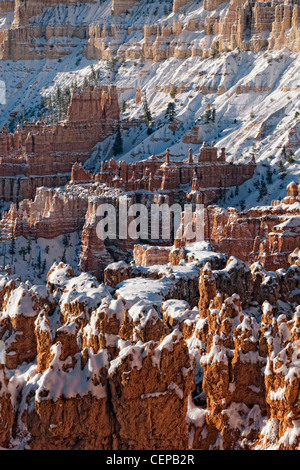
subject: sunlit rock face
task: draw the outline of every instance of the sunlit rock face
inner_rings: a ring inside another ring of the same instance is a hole
[[[76,275],[72,266],[62,263],[54,264],[48,273],[46,283],[37,286],[22,282],[16,274],[0,274],[0,339],[5,348],[1,350],[0,393],[1,410],[0,443],[5,448],[50,449],[116,449],[125,450],[148,449],[298,449],[297,424],[299,417],[298,388],[298,350],[299,310],[289,289],[300,290],[300,269],[295,263],[286,271],[268,272],[258,262],[250,266],[234,257],[223,261],[223,269],[213,269],[212,264],[203,257],[201,261],[175,265],[145,267],[114,262],[106,268],[105,285],[86,272]],[[186,294],[192,290],[191,279],[195,279],[194,300]],[[207,251],[207,257],[214,265],[216,261]],[[297,258],[295,252],[290,260]]]

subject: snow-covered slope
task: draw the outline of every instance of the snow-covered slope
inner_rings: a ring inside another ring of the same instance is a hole
[[[107,60],[88,60],[83,54],[87,46],[87,40],[77,37],[65,38],[67,54],[59,59],[49,59],[15,62],[3,60],[0,64],[0,79],[6,83],[6,104],[0,105],[0,125],[7,123],[12,112],[21,115],[25,106],[29,120],[38,115],[41,96],[54,93],[57,87],[70,86],[75,79],[80,85],[91,72],[91,64],[99,74],[99,83],[106,84],[113,82],[120,90],[120,104],[126,101],[126,110],[123,115],[123,119],[139,119],[143,113],[143,102],[136,104],[136,90],[140,87],[147,98],[154,122],[153,132],[150,136],[145,125],[124,131],[123,136],[124,152],[117,157],[128,162],[146,158],[154,151],[159,154],[169,147],[172,155],[182,159],[186,157],[188,148],[192,147],[196,152],[202,140],[215,141],[218,147],[226,147],[228,161],[238,161],[249,160],[254,153],[258,165],[254,178],[233,193],[227,195],[224,205],[248,207],[258,204],[269,204],[272,199],[284,197],[286,184],[293,180],[299,182],[300,144],[300,67],[299,54],[286,49],[256,52],[235,50],[217,54],[213,57],[203,58],[199,56],[180,59],[173,57],[157,62],[148,60],[124,59],[121,53],[122,49],[139,47],[144,39],[143,25],[171,25],[176,18],[184,24],[192,19],[225,14],[228,8],[227,1],[211,12],[203,10],[203,2],[193,1],[175,14],[171,12],[172,2],[149,2],[142,0],[136,4],[132,10],[118,18],[111,17],[111,1],[94,4],[61,5],[47,8],[39,15],[31,19],[32,25],[52,25],[113,24],[120,29],[115,38],[117,62],[112,68]],[[214,39],[214,35],[205,35],[204,29],[192,31],[183,30],[176,40],[182,48],[196,47],[209,49]],[[100,160],[111,156],[112,138],[98,146],[94,155],[86,165],[90,168],[99,168]],[[165,117],[166,108],[169,102],[175,102],[176,126],[170,126]],[[205,123],[204,115],[209,105],[216,110],[215,122]],[[12,19],[10,14],[1,19],[0,29],[5,28]],[[267,182],[267,191],[261,191],[262,174]],[[63,37],[53,37],[50,41],[63,43]],[[184,137],[195,125],[199,126],[191,132],[194,138]],[[171,97],[170,92],[173,85],[178,92]]]

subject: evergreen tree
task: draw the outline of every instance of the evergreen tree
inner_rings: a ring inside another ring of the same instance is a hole
[[[14,230],[12,230],[11,235],[10,242],[10,246],[9,250],[10,254],[14,255],[15,253],[15,237]]]
[[[121,104],[121,112],[124,113],[125,113],[127,106],[126,101],[123,100]]]
[[[83,83],[83,88],[87,88],[89,85],[89,83],[87,78],[85,75]]]
[[[216,118],[216,109],[214,108],[213,107],[211,116],[212,122],[215,122]]]
[[[63,245],[65,248],[69,246],[69,238],[68,234],[65,234],[63,237],[62,244],[63,242]]]
[[[143,98],[143,115],[144,119],[148,124],[152,121],[152,117],[148,103],[146,93]]]
[[[204,116],[205,123],[210,123],[208,122],[212,119],[212,115],[211,106],[209,105],[206,110]]]
[[[41,269],[42,262],[41,259],[41,252],[40,249],[38,254],[37,261],[37,266],[40,271]]]
[[[97,84],[97,73],[96,73],[94,68],[93,65],[90,66],[91,72],[89,76],[89,83],[96,86]]]
[[[30,254],[32,249],[31,247],[32,241],[30,236],[27,241],[27,245],[26,250],[28,254]]]
[[[272,184],[273,182],[273,175],[272,170],[270,166],[268,166],[267,169],[266,176],[266,180],[268,184]]]
[[[260,199],[267,195],[268,194],[266,185],[265,180],[263,175],[262,174],[261,181],[259,191],[259,199]]]
[[[282,149],[281,154],[284,159],[288,158],[287,157],[286,151],[286,147],[284,146]]]
[[[19,255],[22,256],[23,261],[25,261],[25,259],[26,251],[24,247],[20,247],[22,248],[19,250]]]
[[[295,163],[294,154],[291,150],[289,153],[290,154],[286,156],[286,159],[289,164],[291,164]]]
[[[166,111],[165,118],[169,120],[170,122],[174,121],[176,115],[175,110],[175,106],[176,106],[174,102],[169,102],[171,103],[168,103],[167,109]]]
[[[280,161],[279,164],[279,169],[280,179],[284,179],[286,176],[287,172],[282,161]]]
[[[42,266],[42,274],[44,274],[46,270],[47,265],[46,264],[46,260],[44,260]]]
[[[123,152],[123,144],[120,127],[119,125],[118,127],[115,140],[113,147],[113,152],[115,156]]]

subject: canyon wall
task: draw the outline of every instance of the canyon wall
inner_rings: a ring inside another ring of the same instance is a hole
[[[47,0],[42,2],[35,0],[15,0],[15,1],[0,3],[0,14],[9,11],[14,11],[14,17],[11,25],[0,29],[0,58],[3,60],[28,60],[48,58],[55,59],[70,53],[73,46],[71,42],[76,38],[83,39],[87,37],[88,31],[87,25],[73,25],[68,22],[67,23],[55,24],[40,23],[35,19],[47,8],[62,5],[77,5],[79,2],[72,0]],[[95,4],[96,0],[83,0],[80,4]],[[51,38],[56,38],[55,44],[51,44]],[[69,38],[68,44],[66,46],[66,38]]]
[[[44,186],[59,186],[67,183],[70,177],[72,166],[76,161],[85,162],[91,155],[93,148],[96,144],[115,132],[119,121],[119,109],[117,92],[115,86],[86,88],[80,95],[73,91],[66,120],[53,125],[47,125],[41,122],[24,123],[23,128],[19,125],[14,134],[9,134],[4,126],[0,136],[0,197],[6,201],[18,202],[26,198],[33,198],[37,187]]]
[[[281,49],[285,46],[297,53],[300,49],[299,22],[299,6],[297,2],[276,1],[268,2],[245,2],[237,0],[232,0],[228,2],[220,2],[204,1],[204,13],[185,19],[184,16],[174,18],[165,24],[156,23],[144,26],[140,32],[144,38],[140,41],[128,42],[125,49],[119,41],[117,37],[130,36],[132,29],[113,25],[97,23],[90,25],[88,46],[86,54],[88,58],[105,59],[111,59],[117,53],[123,59],[138,59],[142,57],[157,62],[173,57],[184,60],[190,57],[200,56],[204,58],[222,52],[238,48],[245,51],[250,50],[256,52],[266,49]],[[174,12],[190,2],[175,0],[173,8]],[[217,6],[227,3],[227,8],[220,16]],[[205,36],[214,38],[209,46]],[[215,13],[211,15],[204,14],[206,11]]]
[[[0,223],[2,240],[23,236],[24,238],[39,237],[49,239],[65,234],[83,230],[80,263],[81,268],[92,273],[102,280],[105,266],[112,260],[109,250],[115,261],[127,257],[137,240],[129,237],[126,228],[126,235],[121,237],[117,227],[115,239],[107,238],[104,244],[97,234],[97,228],[104,215],[100,209],[110,203],[115,210],[118,220],[124,203],[124,191],[126,195],[126,209],[129,213],[130,207],[138,203],[146,206],[166,204],[177,207],[181,211],[186,203],[209,205],[219,199],[221,190],[240,184],[252,177],[255,167],[255,160],[243,165],[226,163],[225,148],[220,151],[215,147],[204,143],[197,156],[190,150],[187,159],[182,162],[173,162],[169,150],[160,157],[153,155],[146,160],[127,165],[124,161],[117,163],[114,159],[102,162],[101,171],[94,175],[85,170],[81,163],[73,164],[70,184],[63,188],[55,189],[37,188],[34,200],[20,200],[21,192],[17,193],[19,205],[13,204],[8,213],[4,213]],[[73,95],[65,127],[74,126],[78,131],[77,122],[81,130],[85,124],[85,102],[81,96]],[[174,237],[171,228],[173,219],[170,219],[170,233],[167,238],[162,237],[162,226],[158,227],[158,239],[151,240],[151,221],[148,222],[147,233],[142,238],[145,243],[168,245],[172,245]],[[94,129],[90,122],[99,115],[98,102],[89,108],[91,102],[87,99],[87,106],[90,110],[86,116],[89,132]],[[108,107],[105,120],[105,125],[113,121],[113,116],[108,112],[114,112],[114,108]],[[35,160],[43,174],[51,174],[50,170],[46,170],[41,166],[40,157],[36,156]],[[133,213],[127,220],[128,228],[134,219]],[[49,185],[53,185],[56,180],[49,177]],[[65,165],[70,161],[64,158],[61,162]],[[74,148],[76,144],[69,142],[68,147]],[[85,145],[91,146],[92,141],[88,140]],[[67,155],[72,159],[72,152]],[[63,148],[61,143],[60,154]]]
[[[234,208],[222,209],[216,206],[210,206],[205,210],[204,219],[204,236],[206,240],[210,241],[218,252],[225,253],[230,256],[235,256],[244,261],[254,262],[259,260],[265,268],[270,270],[285,269],[289,266],[289,255],[298,247],[300,242],[298,233],[299,221],[299,213],[300,191],[296,183],[292,182],[287,187],[287,196],[281,201],[272,201],[271,206],[256,207],[240,213]],[[183,247],[189,248],[189,243],[193,244],[193,240],[188,241],[181,237],[175,238],[174,245],[177,250]],[[194,216],[193,227],[194,232],[197,222]],[[181,232],[181,227],[179,227],[179,235]]]
[[[284,0],[268,2],[254,2],[235,0],[227,2],[204,0],[204,11],[200,15],[190,16],[186,21],[183,7],[191,2],[184,0],[174,0],[173,11],[177,16],[165,25],[156,19],[151,25],[124,26],[118,22],[118,17],[138,3],[136,0],[113,0],[111,6],[112,16],[105,18],[105,23],[96,20],[94,24],[88,24],[84,19],[76,25],[62,20],[49,24],[43,22],[43,14],[46,8],[53,8],[57,5],[75,6],[79,3],[72,0],[39,2],[26,0],[26,2],[1,2],[0,14],[4,15],[12,11],[14,6],[14,17],[12,22],[0,28],[0,58],[4,60],[27,60],[48,58],[55,59],[71,53],[77,38],[83,41],[85,53],[89,59],[111,59],[116,56],[127,59],[137,59],[142,57],[157,61],[173,57],[184,59],[193,56],[209,56],[220,51],[232,50],[238,47],[242,50],[251,50],[257,52],[265,48],[276,49],[287,47],[293,51],[299,51],[300,44],[299,29],[299,4],[294,0],[290,1]],[[133,30],[138,31],[143,36],[134,43],[130,38],[124,49],[124,36],[129,39]],[[93,5],[97,2],[91,0],[87,0],[79,4]],[[206,38],[213,34],[213,40],[208,48]],[[221,16],[218,7],[222,4],[226,7]],[[54,45],[50,38],[55,38]]]
[[[159,222],[158,231],[158,238],[152,239],[151,218],[148,217],[147,233],[134,239],[128,234],[128,228],[135,218],[134,212],[128,218],[126,225],[126,234],[121,236],[120,215],[124,209],[124,201],[128,215],[131,206],[137,203],[147,207],[177,204],[180,211],[184,210],[184,204],[203,203],[203,196],[206,192],[205,188],[188,192],[180,190],[180,188],[151,191],[144,187],[129,187],[127,196],[124,200],[124,187],[119,178],[113,177],[117,185],[111,186],[99,181],[99,175],[92,175],[77,164],[73,167],[72,178],[78,178],[62,189],[54,189],[38,188],[34,202],[25,200],[20,203],[18,210],[14,204],[8,213],[4,213],[0,223],[2,240],[11,240],[12,233],[16,238],[22,236],[26,238],[39,237],[49,239],[62,235],[83,230],[80,263],[81,269],[91,272],[102,280],[104,276],[104,270],[108,262],[127,259],[132,249],[136,263],[142,266],[161,265],[172,263],[178,265],[182,259],[190,263],[197,259],[193,239],[186,240],[184,234],[179,238],[173,234],[172,218],[169,219],[170,227],[168,237],[164,235],[165,228]],[[210,242],[213,250],[229,256],[234,256],[250,263],[259,262],[267,270],[288,269],[290,255],[299,245],[299,189],[294,182],[287,187],[288,195],[281,201],[273,201],[271,206],[257,207],[240,213],[234,208],[225,209],[210,205],[204,209],[204,240]],[[115,235],[102,239],[97,231],[105,213],[104,209],[108,203],[115,209]],[[107,173],[112,176],[118,165],[112,160],[107,166]],[[138,168],[153,164],[153,158],[138,163]],[[218,189],[213,196],[210,188],[206,197],[217,197]],[[191,229],[196,233],[195,219]],[[104,178],[106,173],[102,171],[100,175]],[[121,161],[119,169],[124,169]],[[137,245],[139,239],[142,244]],[[182,215],[184,222],[184,211]]]

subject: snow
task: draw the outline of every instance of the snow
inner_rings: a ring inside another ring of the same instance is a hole
[[[285,388],[280,387],[275,391],[271,390],[270,393],[270,400],[276,400],[280,401],[285,399]]]
[[[98,282],[90,273],[81,273],[79,276],[69,279],[64,286],[64,291],[61,297],[60,304],[62,312],[66,311],[66,305],[68,309],[72,308],[72,305],[79,305],[82,312],[90,313],[100,305],[103,299],[110,296],[110,295],[106,287]]]
[[[0,77],[6,84],[7,94],[6,105],[0,106],[0,126],[8,122],[9,114],[14,111],[21,113],[23,104],[34,113],[38,106],[41,97],[55,92],[56,88],[70,85],[75,77],[80,85],[90,73],[90,65],[100,72],[101,84],[115,83],[123,91],[120,95],[120,104],[124,99],[127,104],[125,119],[136,119],[142,114],[142,103],[135,104],[135,93],[138,85],[146,92],[150,108],[155,121],[155,129],[153,135],[147,135],[146,126],[141,125],[141,129],[130,129],[124,132],[124,152],[118,158],[130,162],[149,157],[154,149],[158,156],[168,147],[180,159],[186,158],[189,146],[196,152],[199,145],[182,143],[183,136],[197,123],[199,127],[199,140],[215,141],[219,148],[226,147],[228,151],[227,161],[246,162],[254,152],[258,164],[253,180],[242,184],[237,195],[228,192],[224,205],[238,207],[244,199],[246,208],[259,204],[264,205],[285,195],[285,186],[293,180],[299,183],[299,144],[294,149],[295,163],[289,164],[283,160],[288,175],[282,180],[278,177],[278,164],[282,159],[281,148],[289,143],[289,131],[294,128],[296,141],[299,134],[299,116],[295,117],[299,107],[299,91],[298,78],[300,70],[299,54],[287,50],[254,52],[236,50],[222,54],[217,58],[191,57],[183,60],[171,57],[161,62],[143,61],[127,59],[118,64],[117,70],[112,73],[108,68],[105,60],[88,60],[81,55],[88,42],[75,35],[71,38],[56,37],[57,43],[66,50],[67,54],[58,60],[3,61]],[[102,3],[92,4],[61,5],[45,8],[42,13],[31,20],[32,24],[53,25],[72,25],[77,28],[93,23],[107,26],[111,24],[123,27],[116,38],[107,38],[108,43],[114,41],[117,56],[117,49],[141,48],[143,37],[142,27],[146,24],[171,25],[176,18],[185,24],[195,17],[203,23],[206,17],[226,13],[229,4],[223,4],[211,12],[205,11],[202,2],[193,1],[175,14],[171,11],[171,1],[164,2],[140,0],[130,11],[119,18],[111,17],[111,1],[106,0]],[[206,36],[202,29],[191,31],[184,30],[177,38],[170,38],[176,48],[202,48],[210,46],[213,36]],[[167,105],[171,100],[169,94],[164,92],[165,84],[174,84],[184,90],[175,97],[177,117],[179,124],[175,133],[169,129],[164,117]],[[258,190],[253,186],[266,172],[267,164],[274,171],[273,180],[268,186],[268,194],[258,201]],[[101,145],[88,166],[99,167],[99,159],[108,157],[112,143],[112,139]],[[199,120],[209,103],[216,108],[216,122],[207,125]],[[214,91],[203,95],[199,90],[203,84]],[[0,28],[11,21],[13,15],[9,14],[6,19],[1,20]],[[225,87],[225,93],[218,94],[219,87]],[[238,92],[244,87],[249,87],[247,92]],[[167,4],[168,13],[163,9]]]
[[[159,320],[159,316],[157,312],[150,303],[149,305],[143,301],[140,301],[135,304],[129,309],[128,313],[134,324],[138,324],[138,329],[143,330],[148,322],[155,323]]]
[[[6,304],[1,313],[1,318],[14,318],[18,316],[31,317],[37,316],[37,309],[35,305],[37,301],[41,302],[44,298],[44,300],[51,298],[51,295],[47,288],[43,286],[36,286],[32,288],[26,283],[21,283],[17,288],[12,291]],[[41,287],[40,289],[37,287]]]
[[[170,299],[162,303],[161,310],[165,312],[167,316],[174,318],[172,319],[176,319],[181,322],[184,317],[185,319],[185,312],[190,309],[190,307],[187,301],[184,300]]]
[[[50,366],[41,376],[37,382],[38,388],[36,394],[36,401],[41,402],[44,398],[55,401],[60,398],[73,398],[77,396],[83,396],[90,393],[98,399],[106,398],[107,394],[106,386],[101,385],[98,378],[102,368],[108,368],[108,357],[106,348],[102,350],[97,354],[93,354],[89,349],[87,362],[82,371],[80,352],[74,356],[76,361],[74,368],[71,361],[70,368],[66,370],[66,363],[62,363],[59,358],[61,350],[61,345],[58,341],[51,349],[51,352],[54,356]],[[44,391],[48,392],[45,397]]]
[[[191,395],[189,395],[188,400],[188,405],[186,419],[187,424],[192,424],[196,426],[197,427],[202,427],[205,423],[206,416],[207,412],[206,410],[202,409],[194,404],[193,399]]]
[[[159,279],[155,279],[139,277],[128,279],[117,285],[115,295],[120,298],[124,299],[126,308],[129,309],[135,304],[141,300],[151,304],[159,310],[163,301],[176,296],[176,281],[178,281],[182,278],[187,279],[192,279],[199,276],[199,268],[193,263],[182,266],[173,266],[171,274],[167,274],[168,270],[168,266],[153,266],[148,270],[152,272],[158,270],[166,274]]]
[[[222,414],[228,417],[228,423],[230,428],[235,429],[242,430],[245,424],[244,421],[244,417],[248,412],[249,410],[247,406],[243,403],[238,403],[232,402],[228,408],[220,412]]]
[[[12,267],[12,272],[17,274],[23,281],[28,280],[33,283],[39,284],[46,280],[47,274],[54,262],[58,263],[65,257],[66,262],[72,265],[76,271],[80,250],[80,235],[76,232],[68,235],[69,239],[68,246],[65,246],[65,236],[61,235],[51,239],[39,238],[29,241],[22,236],[15,239],[15,252],[13,255],[10,253],[11,241],[0,242],[0,269],[8,264]]]
[[[109,376],[113,376],[126,358],[130,356],[129,370],[131,371],[136,367],[138,371],[142,368],[142,364],[143,360],[147,355],[152,345],[152,348],[155,343],[152,341],[147,343],[143,343],[140,341],[134,345],[129,345],[121,350],[117,358],[111,361],[110,364],[109,371],[108,369]]]

